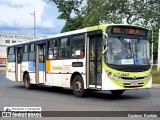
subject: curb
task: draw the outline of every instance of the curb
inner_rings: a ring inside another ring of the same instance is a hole
[[[160,84],[152,84],[152,88],[160,88]]]

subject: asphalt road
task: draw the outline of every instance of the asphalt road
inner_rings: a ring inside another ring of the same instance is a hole
[[[44,111],[160,111],[160,88],[145,89],[139,90],[133,90],[125,91],[123,95],[119,97],[113,97],[111,93],[109,91],[101,92],[91,92],[91,93],[88,97],[84,98],[77,98],[73,95],[72,90],[68,89],[54,89],[50,87],[36,87],[35,89],[31,90],[26,90],[23,85],[22,83],[17,83],[7,80],[4,73],[0,73],[0,111],[3,111],[3,108],[8,106],[13,107],[29,107],[33,106],[38,107],[42,107],[43,112]]]

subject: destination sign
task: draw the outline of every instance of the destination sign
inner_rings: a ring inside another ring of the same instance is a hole
[[[124,34],[137,35],[144,35],[142,36],[146,35],[146,30],[141,29],[137,28],[133,28],[119,27],[113,27],[112,29],[112,33],[115,34]]]

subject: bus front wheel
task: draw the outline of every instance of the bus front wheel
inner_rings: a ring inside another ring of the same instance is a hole
[[[30,78],[29,74],[25,74],[23,78],[24,85],[26,89],[30,90],[32,87],[32,85],[30,83]]]
[[[117,96],[119,96],[123,94],[124,90],[113,90],[111,91],[112,95]]]
[[[73,92],[76,97],[80,97],[81,98],[85,96],[85,93],[83,80],[81,76],[78,75],[74,77],[72,84]]]

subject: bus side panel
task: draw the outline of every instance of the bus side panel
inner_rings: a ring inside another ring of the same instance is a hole
[[[23,78],[23,75],[25,71],[29,73],[29,76],[30,76],[30,82],[31,82],[31,84],[36,84],[36,77],[35,77],[35,63],[31,62],[32,61],[22,62],[22,78]],[[23,79],[22,79],[23,80]]]
[[[47,60],[46,63],[46,84],[45,82],[46,85],[57,86],[62,87],[62,60]]]
[[[36,84],[36,82],[35,73],[29,73],[30,77],[30,83],[32,84]]]
[[[70,88],[70,82],[72,74],[76,72],[81,74],[84,82],[84,87],[86,90],[86,77],[85,76],[86,72],[86,68],[84,67],[86,67],[84,63],[85,61],[85,59],[70,59],[68,60],[63,60],[63,66],[62,70],[63,74],[63,79],[62,84],[63,82],[63,87],[67,87]],[[83,66],[79,67],[73,67],[72,64],[75,63],[79,63],[77,62],[82,63],[83,63]]]
[[[71,88],[70,87],[70,83],[71,77],[73,73],[77,72],[81,74],[82,72],[82,76],[84,81],[84,87],[86,90],[86,82],[85,67],[84,63],[85,59],[78,59],[80,60],[74,59],[71,59],[67,60],[48,60],[46,63],[46,83],[44,84],[49,85],[63,87]],[[72,67],[72,63],[75,62],[83,62],[83,67]]]
[[[14,81],[16,81],[15,77],[16,79],[15,74],[15,62],[8,62],[8,71],[6,73],[7,79]]]
[[[52,82],[53,86],[63,87],[62,84],[62,74],[53,74],[53,77]]]
[[[43,63],[39,63],[39,83],[45,83],[45,64]]]
[[[36,71],[35,62],[33,61],[29,61],[28,66],[29,64],[29,70],[28,70],[30,77],[30,81],[32,84],[36,84],[36,76],[35,75]]]
[[[21,70],[22,74],[22,78],[23,78],[23,74],[26,70],[27,73],[29,70],[29,62],[27,61],[28,62],[24,62],[20,63],[22,64],[22,72]],[[30,74],[29,73],[29,75],[30,75]]]

